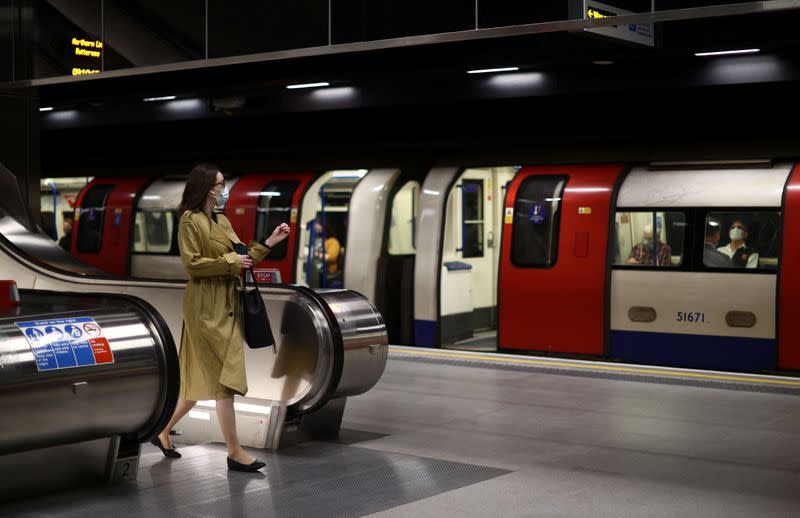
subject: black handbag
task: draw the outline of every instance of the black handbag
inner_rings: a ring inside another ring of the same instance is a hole
[[[245,271],[245,279],[244,286],[240,292],[240,309],[242,321],[242,326],[243,337],[249,348],[256,349],[271,346],[276,354],[277,350],[274,337],[272,333],[264,302],[259,290],[259,286],[251,267]],[[248,271],[252,277],[255,288],[247,289],[247,275]]]

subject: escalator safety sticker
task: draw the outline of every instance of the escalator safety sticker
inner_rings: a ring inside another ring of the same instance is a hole
[[[114,358],[109,342],[103,335],[102,329],[92,317],[75,317],[73,318],[37,320],[33,321],[17,322],[16,325],[27,341],[35,358],[38,371],[54,370],[103,364],[114,363]]]

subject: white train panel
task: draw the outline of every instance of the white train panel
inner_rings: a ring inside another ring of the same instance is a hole
[[[758,207],[780,207],[782,194],[792,165],[783,164],[770,168],[749,169],[659,170],[651,170],[646,167],[636,167],[627,175],[618,195],[617,206],[622,207]]]
[[[758,371],[778,368],[778,353],[776,334],[776,276],[772,274],[702,273],[658,271],[636,271],[614,270],[611,281],[610,356],[634,363],[744,371]]]
[[[438,345],[436,328],[439,311],[438,291],[440,270],[442,267],[440,254],[442,247],[443,232],[441,218],[444,213],[449,188],[458,173],[458,168],[434,168],[428,174],[423,184],[420,199],[420,210],[419,227],[417,235],[417,251],[415,267],[414,298],[415,344],[425,346]]]
[[[349,209],[349,222],[347,236],[347,249],[355,252],[348,255],[344,268],[344,276],[347,289],[356,290],[375,304],[375,276],[381,251],[383,233],[389,193],[400,175],[400,169],[379,169],[370,171],[356,186],[351,197]]]
[[[775,339],[776,275],[752,275],[731,273],[707,274],[687,272],[613,270],[611,285],[611,329],[679,334],[722,335]],[[754,327],[731,327],[726,322],[726,314],[731,311],[750,312],[756,316]],[[633,322],[629,316],[629,310],[636,307],[642,308],[651,307],[655,310],[656,318],[654,322]]]

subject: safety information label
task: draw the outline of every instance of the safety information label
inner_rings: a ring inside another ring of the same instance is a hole
[[[114,363],[114,358],[108,340],[103,336],[100,326],[90,317],[74,317],[76,318],[40,320],[21,322],[16,324],[25,337],[35,357],[38,371],[51,370]]]

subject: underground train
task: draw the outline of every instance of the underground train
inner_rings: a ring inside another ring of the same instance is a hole
[[[793,163],[755,160],[730,162],[474,167],[436,167],[424,173],[392,169],[362,169],[309,172],[244,174],[229,181],[231,194],[226,211],[242,240],[264,238],[265,229],[283,221],[291,225],[293,239],[258,266],[279,269],[283,281],[315,287],[343,287],[361,292],[376,304],[385,318],[391,343],[511,352],[535,352],[611,359],[624,362],[739,371],[787,371],[800,369],[800,333],[791,324],[791,310],[800,298],[800,247],[789,238],[798,220],[800,179]],[[175,246],[175,210],[182,187],[182,178],[121,178],[90,181],[77,196],[72,253],[82,261],[116,275],[153,278],[177,278],[183,275]],[[334,265],[323,243],[333,236],[341,245]]]

